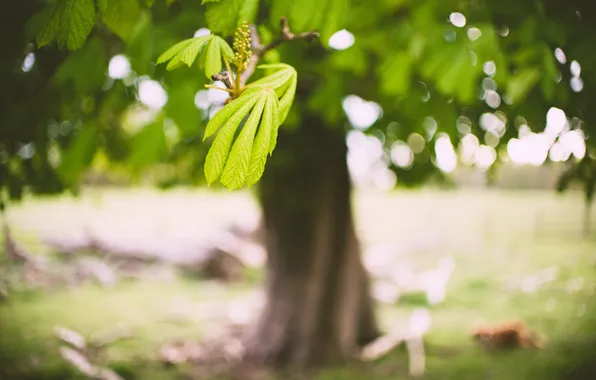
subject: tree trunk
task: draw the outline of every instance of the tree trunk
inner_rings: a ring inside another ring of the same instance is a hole
[[[366,272],[361,261],[359,244],[355,233],[351,205],[351,184],[347,166],[345,136],[342,130],[326,128],[320,122],[303,116],[304,124],[294,132],[280,131],[278,146],[269,163],[261,184],[260,198],[266,230],[266,246],[268,253],[266,290],[267,303],[253,337],[248,341],[248,358],[278,367],[288,366],[301,368],[344,361],[356,353],[358,348],[379,336]]]

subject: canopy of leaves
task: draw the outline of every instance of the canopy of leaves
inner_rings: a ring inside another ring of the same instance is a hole
[[[277,126],[298,127],[304,115],[316,115],[331,127],[351,129],[341,101],[350,93],[378,104],[384,112],[365,132],[379,137],[386,149],[415,132],[425,137],[426,143],[408,170],[395,168],[399,180],[420,182],[436,171],[434,142],[445,133],[455,145],[470,132],[486,143],[490,133],[482,123],[482,115],[492,114],[507,126],[498,135],[496,150],[518,135],[520,125],[527,125],[535,132],[544,129],[547,109],[557,107],[565,112],[571,128],[583,128],[590,156],[596,146],[593,136],[596,107],[590,106],[596,90],[596,55],[591,47],[596,36],[595,8],[580,0],[499,1],[477,0],[379,0],[373,6],[366,0],[269,1],[193,0],[55,0],[46,2],[11,2],[11,11],[0,14],[3,36],[1,71],[0,110],[4,118],[0,136],[1,187],[15,197],[26,187],[33,191],[57,191],[77,184],[87,170],[132,171],[161,183],[201,183],[218,179],[233,187],[253,183],[263,170],[263,158],[270,154]],[[264,44],[277,36],[280,16],[287,16],[293,32],[320,30],[321,42],[286,44],[265,57],[264,64],[284,62],[296,68],[295,72],[267,66],[257,74],[239,107],[245,116],[219,111],[224,102],[202,88],[207,78],[219,70],[230,55],[229,42],[234,29],[244,20],[257,23]],[[342,50],[331,49],[328,38],[344,28],[355,37],[352,45]],[[209,144],[201,142],[208,123],[216,150],[208,156]],[[499,102],[486,102],[486,91],[497,93]],[[211,34],[193,38],[199,28],[208,28]],[[573,62],[581,64],[581,73],[570,70]],[[458,128],[460,118],[465,116],[466,128]],[[154,146],[157,153],[146,153],[146,146]],[[172,71],[166,69],[182,65],[190,67]]]

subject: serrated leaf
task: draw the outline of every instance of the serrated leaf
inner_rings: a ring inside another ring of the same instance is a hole
[[[249,187],[254,184],[262,177],[264,170],[267,157],[272,151],[271,147],[276,145],[272,143],[272,138],[277,139],[277,130],[279,126],[278,111],[278,100],[276,95],[272,91],[267,95],[267,100],[265,104],[261,123],[253,145],[248,172],[246,176],[246,183]],[[273,136],[275,132],[275,137]]]
[[[259,65],[258,69],[277,69],[277,71],[256,81],[249,84],[248,87],[253,87],[270,88],[275,89],[280,98],[279,105],[279,113],[280,124],[286,120],[288,114],[294,99],[297,83],[297,72],[292,66],[280,63],[278,64],[273,64]]]
[[[209,35],[190,39],[181,42],[175,45],[162,54],[158,59],[157,63],[159,64],[171,59],[170,63],[168,65],[167,69],[171,70],[184,64],[190,67],[205,44],[207,44],[213,36]]]
[[[219,73],[222,68],[222,59],[231,59],[235,53],[225,40],[218,36],[212,35],[208,35],[189,39],[179,42],[161,54],[157,61],[158,65],[159,64],[169,61],[166,69],[170,71],[185,64],[189,67],[193,64],[200,52],[199,64],[204,70],[205,76],[210,79],[212,75]]]
[[[168,49],[159,56],[156,62],[159,64],[164,63],[171,59],[177,55],[193,42],[194,38],[190,38],[192,39],[187,39],[177,43]]]
[[[197,56],[205,46],[211,42],[214,36],[210,35],[206,35],[208,36],[203,36],[195,38],[194,39],[193,43],[189,44],[186,49],[185,49],[179,53],[177,57],[189,67],[193,64]]]
[[[233,114],[226,121],[223,127],[219,130],[207,155],[205,163],[205,175],[209,185],[221,176],[228,158],[234,136],[239,126],[239,125],[259,99],[259,96],[250,96],[247,101],[243,102]],[[224,111],[226,107],[230,107],[231,103],[218,112],[220,113]]]
[[[136,24],[139,19],[141,11],[141,7],[137,0],[99,0],[98,5],[103,23],[116,34],[125,41],[128,41]]]
[[[287,82],[293,75],[297,75],[296,70],[292,66],[285,64],[270,64],[260,65],[256,67],[259,69],[271,69],[278,70],[271,74],[261,78],[249,84],[247,87],[267,87],[275,89],[284,86]]]
[[[218,36],[215,36],[214,41],[214,42],[218,44],[220,48],[222,57],[229,60],[233,58],[234,56],[234,52],[232,48],[224,39]]]
[[[256,102],[253,98],[258,95],[258,91],[250,90],[246,90],[240,97],[234,100],[228,104],[222,109],[213,116],[209,122],[204,133],[203,141],[212,135],[219,130],[222,125],[241,107],[246,103],[251,101]]]
[[[232,35],[237,27],[244,21],[251,23],[255,20],[259,4],[259,0],[222,0],[206,4],[205,18],[209,29],[215,33],[219,33],[223,35]]]
[[[205,54],[205,67],[204,65],[205,74],[208,78],[215,74],[219,73],[222,69],[221,50],[219,46],[216,42],[212,40],[205,47],[206,51],[202,54]]]
[[[249,116],[233,146],[221,177],[221,182],[231,190],[240,188],[244,185],[246,176],[249,168],[251,157],[252,149],[256,131],[260,121],[264,106],[272,90],[262,92],[259,99]]]
[[[61,49],[65,47],[69,50],[75,50],[81,47],[90,33],[95,23],[95,18],[96,12],[93,0],[59,0],[55,5],[45,11],[43,17],[45,20],[44,25],[37,37],[37,46],[41,47],[50,43],[55,40]]]
[[[285,91],[279,102],[279,124],[282,124],[286,119],[293,103],[297,86],[297,77],[298,76],[294,75],[291,80],[288,87]]]

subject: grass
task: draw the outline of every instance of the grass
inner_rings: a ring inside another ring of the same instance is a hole
[[[420,191],[386,194],[368,193],[355,196],[357,225],[364,246],[395,242],[394,255],[420,269],[431,269],[441,257],[452,255],[456,264],[445,301],[439,305],[429,307],[432,317],[432,327],[426,339],[427,359],[426,379],[555,379],[584,377],[562,377],[559,369],[573,364],[571,358],[581,359],[581,352],[594,348],[593,314],[588,300],[592,298],[595,284],[593,240],[581,238],[582,201],[580,195],[571,193],[562,197],[549,192],[526,192]],[[130,325],[136,334],[133,340],[116,344],[109,349],[109,356],[129,379],[174,379],[184,370],[165,369],[151,361],[162,343],[179,339],[200,339],[213,322],[195,313],[182,324],[167,319],[174,308],[241,296],[250,290],[248,286],[231,288],[214,288],[208,283],[182,278],[166,283],[145,282],[125,283],[112,290],[91,286],[45,294],[25,293],[0,306],[0,361],[27,364],[45,376],[29,378],[51,379],[52,367],[63,379],[68,378],[56,354],[55,339],[51,338],[53,326],[60,325],[88,334],[122,323]],[[156,219],[170,223],[168,231],[175,231],[178,225],[189,234],[201,229],[206,237],[215,224],[233,218],[238,211],[248,212],[256,207],[251,198],[241,193],[228,194],[183,191],[158,193],[148,191],[124,193],[112,191],[95,195],[95,201],[112,214],[140,224],[133,235],[151,239]],[[30,201],[7,215],[15,227],[17,237],[31,249],[41,246],[35,236],[76,230],[79,219],[70,218],[77,205],[67,198]],[[469,335],[470,328],[477,323],[506,320],[521,317],[534,329],[545,334],[549,344],[546,350],[488,354],[474,345]],[[328,369],[317,376],[320,380],[392,379],[407,378],[407,354],[402,350],[397,350],[374,364]],[[406,324],[411,311],[426,304],[421,295],[410,295],[396,304],[379,307],[382,325],[388,329]],[[532,276],[553,268],[557,270],[557,278],[532,292],[522,289]],[[31,366],[31,355],[41,358],[41,364]],[[164,232],[159,238],[168,240]]]

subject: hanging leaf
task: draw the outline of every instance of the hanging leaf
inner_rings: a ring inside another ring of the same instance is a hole
[[[103,23],[123,40],[128,41],[136,24],[139,20],[141,13],[141,7],[137,0],[98,0],[98,6]]]
[[[264,96],[260,96],[258,101],[252,110],[241,131],[232,148],[221,178],[221,182],[230,189],[234,189],[241,188],[244,184],[250,162],[253,144],[255,137],[256,131],[260,121],[264,106],[270,94],[265,93]],[[261,128],[270,129],[270,126],[261,125]],[[273,92],[271,89],[269,92]]]
[[[275,90],[279,98],[279,124],[282,124],[286,119],[295,96],[297,81],[297,72],[292,66],[280,63],[278,64],[269,64],[257,66],[260,69],[266,69],[277,70],[271,74],[251,83],[246,87],[253,88],[259,87],[262,88],[271,88]]]
[[[206,4],[205,18],[208,28],[215,33],[219,33],[223,35],[232,35],[237,27],[244,21],[251,23],[255,20],[259,4],[259,0],[220,0],[218,1],[204,1]]]
[[[262,174],[267,153],[270,153],[271,139],[279,125],[277,102],[277,96],[272,88],[257,87],[248,89],[238,98],[227,105],[212,118],[205,131],[205,139],[217,131],[216,136],[206,158],[205,165],[205,175],[209,185],[221,177],[221,182],[231,190],[241,188],[245,183],[252,185],[259,179]],[[246,121],[232,147],[233,140],[240,125],[245,118]],[[257,135],[255,144],[255,134]]]
[[[277,131],[279,127],[278,100],[275,92],[269,92],[264,108],[262,122],[254,142],[250,159],[250,164],[248,172],[246,176],[246,182],[249,187],[254,184],[262,177],[264,170],[267,156],[271,154],[276,144],[277,136]]]
[[[233,57],[234,53],[232,49],[222,38],[216,36],[206,45],[204,54],[205,58],[205,62],[202,66],[205,70],[205,75],[209,78],[213,75],[219,73],[222,69],[222,57],[229,61]]]
[[[212,75],[220,72],[222,67],[222,59],[231,60],[234,54],[232,49],[225,40],[218,36],[213,35],[209,35],[188,39],[177,43],[161,54],[157,61],[157,65],[168,61],[167,70],[171,71],[186,64],[190,68],[196,59],[198,54],[201,53],[200,63],[205,70],[206,77],[210,79]]]
[[[61,49],[65,47],[69,50],[76,50],[82,46],[95,24],[95,18],[96,12],[93,0],[59,0],[51,7],[43,11],[39,17],[44,20],[43,25],[37,37],[37,46],[41,47],[50,43],[55,40]]]

